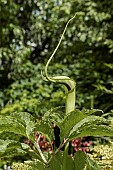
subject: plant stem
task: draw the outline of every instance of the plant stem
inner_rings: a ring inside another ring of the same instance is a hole
[[[36,148],[37,148],[38,151],[41,157],[45,164],[46,163],[47,164],[48,163],[43,154],[41,150],[39,145],[40,137],[41,136],[40,134],[38,140],[34,143]]]
[[[94,107],[94,96],[92,95],[90,96],[91,100],[91,109],[95,108]]]
[[[74,88],[67,92],[66,99],[66,114],[68,114],[70,112],[74,111],[75,107],[76,93],[75,92],[76,88],[75,90],[76,86],[76,85],[74,81],[71,81],[71,83],[72,83]]]
[[[49,164],[54,157],[60,150],[66,143],[68,143],[69,138],[68,140],[68,138],[64,140],[64,141],[59,147],[53,154],[49,160],[48,163]]]

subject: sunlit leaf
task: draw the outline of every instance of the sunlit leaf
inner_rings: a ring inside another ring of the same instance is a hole
[[[101,110],[95,109],[90,109],[92,110],[85,109],[80,111],[80,110],[77,109],[75,110],[74,111],[67,114],[63,120],[60,125],[61,131],[61,137],[66,137],[69,133],[69,132],[73,127],[74,126],[80,121],[88,116],[97,112],[102,112]]]
[[[33,116],[27,112],[15,112],[10,114],[12,115],[10,116],[14,117],[20,121],[22,121],[26,126],[27,124],[28,123],[31,121],[34,121],[35,120]]]
[[[62,170],[70,170],[68,169],[72,170],[71,169],[73,170],[74,168],[74,163],[73,159],[68,153],[69,147],[69,143],[67,143],[65,147],[65,149],[63,153],[63,157],[62,166]]]
[[[25,127],[22,123],[18,121],[19,120],[10,116],[7,116],[3,117],[5,116],[0,116],[0,133],[5,132],[13,132],[17,134],[19,134],[25,136],[26,136],[26,131]]]
[[[86,153],[85,153],[81,151],[77,151],[74,156],[74,170],[84,170],[84,169],[86,165],[87,160],[87,156]]]
[[[113,136],[113,128],[110,127],[106,124],[108,123],[107,120],[101,117],[95,116],[90,116],[86,118],[76,124],[70,132],[69,137],[70,140],[74,139],[72,138],[87,136]]]
[[[18,142],[19,141],[9,140],[0,140],[0,157],[11,157],[15,155],[21,155],[26,154],[28,149],[29,149],[29,146],[27,144]]]

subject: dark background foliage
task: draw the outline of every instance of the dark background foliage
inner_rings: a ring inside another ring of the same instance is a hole
[[[113,107],[113,64],[113,1],[87,0],[48,0],[33,0],[1,0],[0,3],[0,35],[1,39],[0,44],[0,114],[9,114],[15,111],[26,111],[35,115],[39,119],[49,108],[65,104],[64,90],[59,86],[49,83],[44,82],[41,77],[41,71],[44,67],[44,65],[54,50],[59,40],[65,26],[68,20],[77,13],[76,17],[69,25],[62,43],[53,60],[49,69],[49,75],[66,75],[74,79],[77,84],[77,96],[76,107],[80,109],[84,107],[89,109],[92,105],[92,101],[94,104],[94,108],[99,108],[107,112],[112,111]]]

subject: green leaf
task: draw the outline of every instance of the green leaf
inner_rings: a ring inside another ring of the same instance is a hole
[[[43,162],[42,162],[38,160],[34,160],[36,161],[33,161],[29,163],[30,167],[29,170],[51,170],[47,167],[46,166]]]
[[[30,146],[24,143],[21,143],[22,148],[25,150],[30,148]]]
[[[100,170],[100,168],[98,164],[94,161],[90,159],[86,153],[81,151],[77,151],[74,156],[74,170]]]
[[[50,163],[49,165],[50,169],[51,170],[61,170],[62,166],[62,160],[63,162],[62,157],[63,159],[62,154],[62,152],[60,151],[54,156],[53,157],[53,158]]]
[[[13,155],[22,155],[27,153],[26,150],[30,148],[29,147],[27,144],[22,143],[12,140],[0,140],[0,157],[11,157]]]
[[[93,115],[94,115],[99,112],[103,113],[103,111],[99,109],[83,109],[82,112],[84,112],[84,113],[88,115],[86,116]]]
[[[97,116],[87,116],[89,117],[85,118],[76,124],[70,132],[69,137],[70,141],[71,140],[77,137],[90,136],[113,136],[113,128],[112,128],[107,125],[103,125],[108,122],[107,121],[105,118]]]
[[[19,134],[25,136],[26,136],[26,130],[24,125],[15,118],[14,118],[10,116],[0,116],[0,133],[5,132],[13,132],[17,134]]]
[[[35,123],[31,121],[27,123],[26,128],[26,134],[29,139],[34,142],[35,141],[34,134],[36,131],[36,123]]]
[[[72,112],[71,112],[65,116],[64,120],[62,121],[60,126],[61,130],[61,136],[62,138],[66,137],[69,133],[69,132],[73,127],[74,126],[80,121],[89,115],[94,113],[98,111],[99,111],[101,110],[93,109],[89,110],[85,109],[81,111],[77,109],[75,110]]]
[[[74,162],[72,158],[68,153],[69,147],[69,143],[67,143],[67,145],[65,147],[65,151],[63,153],[63,161],[62,170],[73,170],[74,168]]]
[[[30,153],[28,154],[32,157],[33,161],[35,159],[39,161],[43,162],[43,160],[37,151],[37,149],[36,151],[34,147],[34,150],[32,150],[30,149],[28,153]]]
[[[28,122],[29,123],[31,121],[35,121],[34,117],[30,114],[27,112],[13,112],[15,113],[11,113],[11,116],[17,119],[22,122],[23,122],[26,126]]]
[[[37,131],[42,134],[48,139],[51,144],[54,138],[52,126],[52,123],[48,121],[42,121],[44,120],[41,121],[36,122],[38,123],[30,122],[28,123],[26,127],[26,131],[27,137],[33,141],[35,140],[34,137],[34,133]]]
[[[43,121],[48,120],[52,122],[50,123],[54,123],[59,127],[61,122],[63,118],[63,114],[62,111],[59,111],[57,110],[63,107],[56,107],[58,108],[54,108],[45,113],[45,114],[42,118]]]
[[[20,143],[12,140],[0,140],[0,154],[6,152],[7,149],[13,147],[11,148],[19,146],[20,148],[21,144]]]
[[[87,157],[86,153],[81,151],[77,151],[74,156],[74,170],[84,170],[84,169],[86,165]]]
[[[98,164],[94,161],[88,157],[87,159],[87,163],[86,170],[101,170]]]
[[[51,144],[54,138],[54,135],[51,122],[47,121],[41,121],[40,124],[36,124],[36,130],[41,133],[48,139]]]
[[[77,137],[92,136],[106,136],[113,137],[113,128],[109,127],[105,125],[95,125],[88,127],[80,132],[81,133],[77,135]]]

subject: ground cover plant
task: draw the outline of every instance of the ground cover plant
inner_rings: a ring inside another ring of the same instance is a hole
[[[17,168],[24,169],[29,169],[33,170],[37,169],[42,170],[46,169],[51,170],[59,169],[64,170],[68,169],[73,170],[99,170],[100,168],[97,163],[90,158],[85,152],[79,151],[73,154],[70,150],[70,142],[74,143],[75,138],[79,138],[86,136],[113,136],[113,129],[110,125],[110,121],[103,116],[97,116],[101,115],[102,111],[98,109],[84,109],[80,110],[75,108],[76,96],[76,82],[72,79],[66,76],[60,76],[48,77],[48,68],[49,64],[57,50],[61,42],[67,27],[69,23],[74,17],[69,20],[66,26],[59,42],[53,53],[47,63],[45,67],[44,74],[42,71],[42,77],[45,81],[49,81],[60,84],[64,85],[66,93],[66,97],[65,108],[59,107],[53,108],[47,111],[44,115],[40,120],[35,118],[34,116],[27,112],[15,112],[9,115],[10,116],[2,115],[0,117],[0,133],[7,132],[12,132],[21,135],[25,137],[30,141],[29,145],[18,141],[6,139],[7,140],[0,140],[0,146],[1,144],[0,151],[1,157],[6,157],[17,154],[21,155],[27,153],[31,156],[31,160],[25,162],[25,164],[13,165],[13,169]],[[59,130],[59,133],[55,134],[55,130]],[[47,148],[47,150],[43,149]]]

